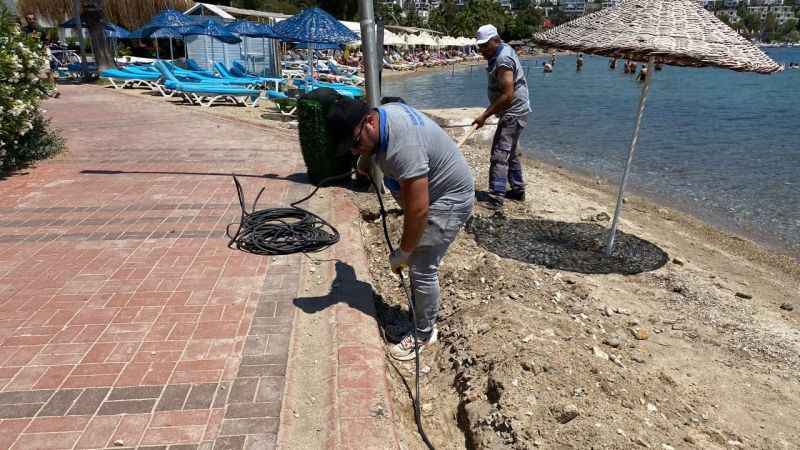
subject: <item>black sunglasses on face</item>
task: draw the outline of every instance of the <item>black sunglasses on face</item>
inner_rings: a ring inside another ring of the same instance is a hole
[[[358,133],[353,137],[352,144],[352,148],[358,148],[360,144],[362,134],[365,123],[366,123],[366,119],[362,119],[359,129]]]

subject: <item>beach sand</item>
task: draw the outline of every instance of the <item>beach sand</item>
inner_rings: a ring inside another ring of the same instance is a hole
[[[538,161],[525,160],[528,200],[523,204],[507,201],[503,215],[496,215],[478,205],[473,222],[455,241],[441,267],[442,301],[439,342],[423,356],[422,366],[428,368],[422,387],[424,425],[436,448],[667,448],[797,448],[800,444],[800,425],[795,415],[800,406],[800,267],[795,260],[772,253],[746,239],[717,230],[689,216],[633,196],[627,198],[620,228],[625,234],[618,245],[626,256],[608,259],[600,256],[615,198],[615,187]],[[405,299],[388,267],[380,222],[367,213],[378,211],[372,193],[354,194],[354,198],[369,220],[362,224],[382,325],[390,329],[406,323]],[[395,386],[395,401],[405,406],[401,420],[408,448],[423,448],[416,433],[407,386],[413,386],[413,364],[396,364],[392,376]],[[488,142],[463,148],[476,177],[478,190],[487,188]],[[398,237],[403,217],[390,216],[392,234]]]

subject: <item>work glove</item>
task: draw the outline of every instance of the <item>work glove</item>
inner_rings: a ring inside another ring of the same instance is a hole
[[[400,273],[403,267],[408,266],[408,261],[411,254],[410,252],[406,252],[398,248],[392,252],[389,256],[389,261],[392,271],[396,273]]]

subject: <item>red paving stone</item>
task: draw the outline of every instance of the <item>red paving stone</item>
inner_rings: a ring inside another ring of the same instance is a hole
[[[81,449],[150,446],[180,449],[268,449],[277,446],[295,306],[291,303],[300,288],[301,255],[273,259],[228,250],[224,226],[238,220],[240,213],[230,173],[239,173],[248,193],[266,187],[260,207],[279,206],[305,192],[308,186],[280,179],[304,170],[296,136],[133,97],[96,87],[64,86],[61,99],[46,103],[48,114],[67,141],[68,152],[0,182],[0,448],[24,449],[71,448]],[[371,430],[383,436],[393,436],[390,406],[379,420],[369,414],[371,406],[388,401],[382,350],[370,316],[341,304],[327,312],[339,322],[339,341],[331,342],[341,376],[331,378],[331,399],[355,405],[343,417],[327,441],[329,447],[351,447],[354,442],[346,430]],[[345,229],[350,243],[337,250],[339,258],[352,259],[361,279],[368,279],[360,237]],[[348,222],[357,212],[345,197],[335,196],[337,224]],[[384,446],[396,448],[396,440],[382,439]]]

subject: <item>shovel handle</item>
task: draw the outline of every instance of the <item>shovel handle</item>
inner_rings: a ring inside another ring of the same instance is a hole
[[[458,142],[458,147],[461,148],[465,143],[474,133],[477,129],[477,125],[472,124],[467,132],[465,136]]]

